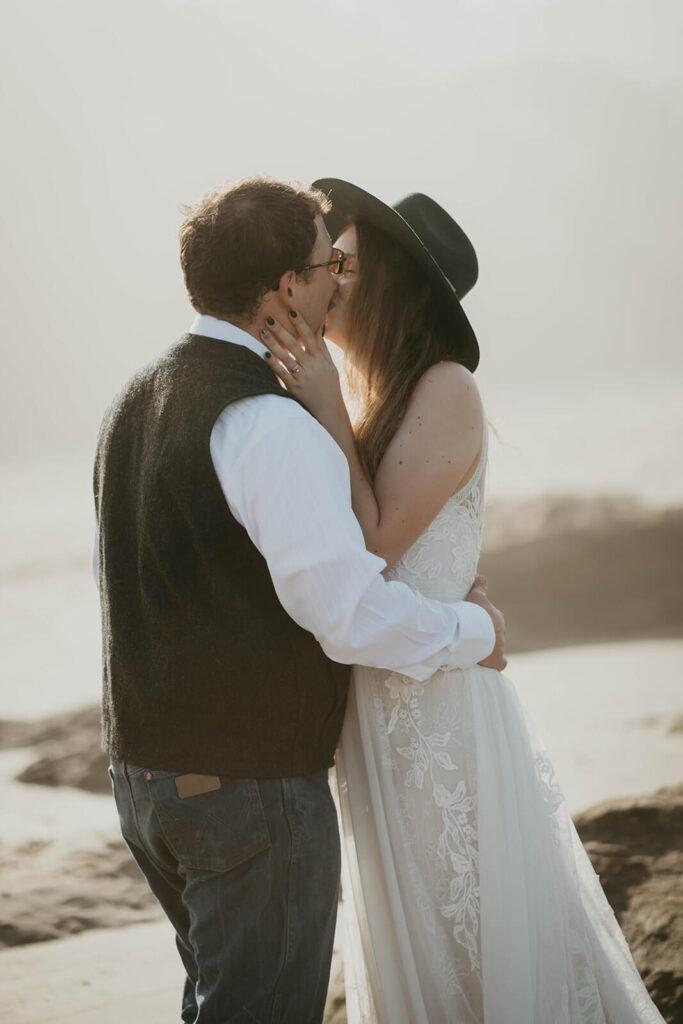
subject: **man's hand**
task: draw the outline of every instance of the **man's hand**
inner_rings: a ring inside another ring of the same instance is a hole
[[[477,604],[485,610],[491,618],[495,629],[495,647],[489,656],[479,663],[484,667],[489,667],[501,671],[507,666],[507,660],[504,655],[505,635],[505,621],[502,613],[490,603],[487,592],[487,579],[483,576],[477,576],[470,591],[465,600]]]

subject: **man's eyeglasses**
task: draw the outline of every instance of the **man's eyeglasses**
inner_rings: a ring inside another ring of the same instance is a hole
[[[327,267],[330,272],[335,275],[342,275],[346,257],[343,251],[337,248],[332,248],[332,259],[318,264],[308,265],[294,269],[295,274],[300,274],[321,267]]]

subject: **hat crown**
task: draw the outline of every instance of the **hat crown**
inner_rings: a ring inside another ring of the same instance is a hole
[[[444,209],[431,198],[421,193],[413,193],[393,204],[393,208],[407,223],[430,253],[453,287],[458,298],[462,299],[471,289],[478,279],[478,263],[475,251],[467,235]]]
[[[339,178],[319,178],[312,184],[327,195],[332,203],[332,209],[325,216],[326,225],[333,241],[351,222],[366,222],[378,228],[410,254],[432,287],[434,299],[447,314],[449,334],[458,360],[474,373],[479,361],[479,347],[474,332],[460,303],[461,298],[471,289],[478,277],[478,262],[473,246],[461,228],[439,204],[422,193],[411,193],[393,206],[389,206],[361,188]]]

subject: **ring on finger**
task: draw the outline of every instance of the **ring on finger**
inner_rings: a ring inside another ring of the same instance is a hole
[[[290,373],[296,375],[301,372],[303,367],[296,361],[290,368]]]

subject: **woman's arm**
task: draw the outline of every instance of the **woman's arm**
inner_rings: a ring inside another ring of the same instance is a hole
[[[381,553],[389,565],[398,560],[433,520],[448,499],[469,480],[479,460],[484,436],[484,415],[478,391],[472,375],[464,366],[450,362],[440,362],[426,371],[416,385],[403,420],[387,448],[375,476],[374,491],[381,513]]]
[[[272,367],[288,389],[306,405],[342,448],[349,464],[353,508],[363,532],[367,548],[393,566],[429,524],[446,502],[467,480],[476,466],[481,451],[484,419],[480,398],[471,373],[459,364],[443,362],[431,367],[418,382],[403,420],[388,447],[377,471],[373,487],[362,468],[349,416],[342,396],[338,373],[321,335],[314,336],[299,315],[292,322],[298,337],[278,324],[268,325],[269,336],[262,338],[275,357]],[[296,361],[303,368],[297,373],[290,372]]]

